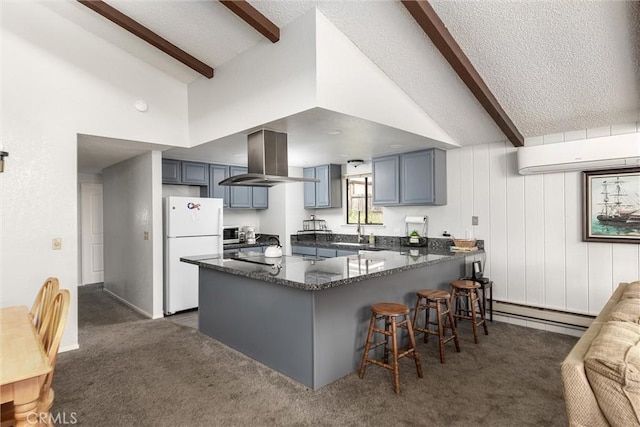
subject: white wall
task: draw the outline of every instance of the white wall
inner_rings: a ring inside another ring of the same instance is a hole
[[[191,143],[196,145],[236,133],[316,106],[315,67],[315,32],[308,29],[314,27],[315,14],[312,10],[281,29],[281,37],[277,44],[265,39],[252,48],[216,68],[216,76],[212,79],[198,79],[189,85],[189,119]]]
[[[430,138],[441,148],[448,148],[460,146],[442,128],[361,51],[355,44],[320,12],[316,10],[317,86],[318,106],[327,109],[379,123]]]
[[[119,163],[103,170],[104,230],[104,263],[105,267],[104,288],[149,317],[162,317],[162,270],[158,273],[154,268],[154,245],[160,245],[160,259],[158,265],[162,266],[162,221],[161,201],[159,193],[154,199],[154,179],[160,179],[161,157],[160,152],[154,151]],[[159,305],[154,292],[155,286],[159,283],[160,292]],[[149,233],[150,239],[145,241],[144,232]],[[159,217],[161,222],[154,228],[154,223]]]
[[[2,86],[1,143],[10,154],[5,163],[5,171],[0,177],[2,238],[0,244],[0,306],[23,305],[30,306],[45,278],[53,275],[60,279],[61,286],[70,290],[72,298],[69,319],[61,347],[67,349],[77,346],[78,222],[77,207],[77,134],[81,133],[173,145],[187,145],[187,117],[186,86],[69,22],[43,5],[28,1],[2,3],[2,59],[1,64]],[[151,107],[147,113],[138,113],[133,106],[134,100],[145,98]],[[52,251],[53,237],[62,237],[62,250]]]

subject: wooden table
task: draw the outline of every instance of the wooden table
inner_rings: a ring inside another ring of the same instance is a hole
[[[37,404],[41,389],[47,374],[52,370],[41,341],[29,317],[29,312],[26,306],[18,306],[0,309],[0,397],[1,403],[14,401],[16,426],[38,424]]]

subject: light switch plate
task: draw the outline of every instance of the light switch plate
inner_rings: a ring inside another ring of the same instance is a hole
[[[472,225],[478,225],[478,216],[472,216]]]
[[[143,239],[145,240],[149,240],[149,231],[144,231],[143,234]]]
[[[61,250],[62,243],[61,238],[53,238],[52,241],[52,249],[55,250]]]

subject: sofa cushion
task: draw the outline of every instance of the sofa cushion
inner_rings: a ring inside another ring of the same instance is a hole
[[[607,320],[618,321],[623,321],[635,323],[640,323],[640,298],[621,299],[612,310]]]
[[[609,321],[603,325],[599,334],[593,341],[591,346],[585,357],[584,365],[587,377],[602,411],[611,425],[640,425],[640,324],[617,321]]]
[[[636,299],[640,299],[640,281],[636,281],[631,283],[627,285],[621,297],[621,299],[630,299],[628,298]]]

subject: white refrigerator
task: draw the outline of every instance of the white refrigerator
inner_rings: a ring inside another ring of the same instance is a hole
[[[223,199],[188,197],[165,197],[164,205],[164,313],[168,315],[180,311],[198,307],[198,266],[179,261],[181,257],[193,255],[222,254],[222,249]]]

